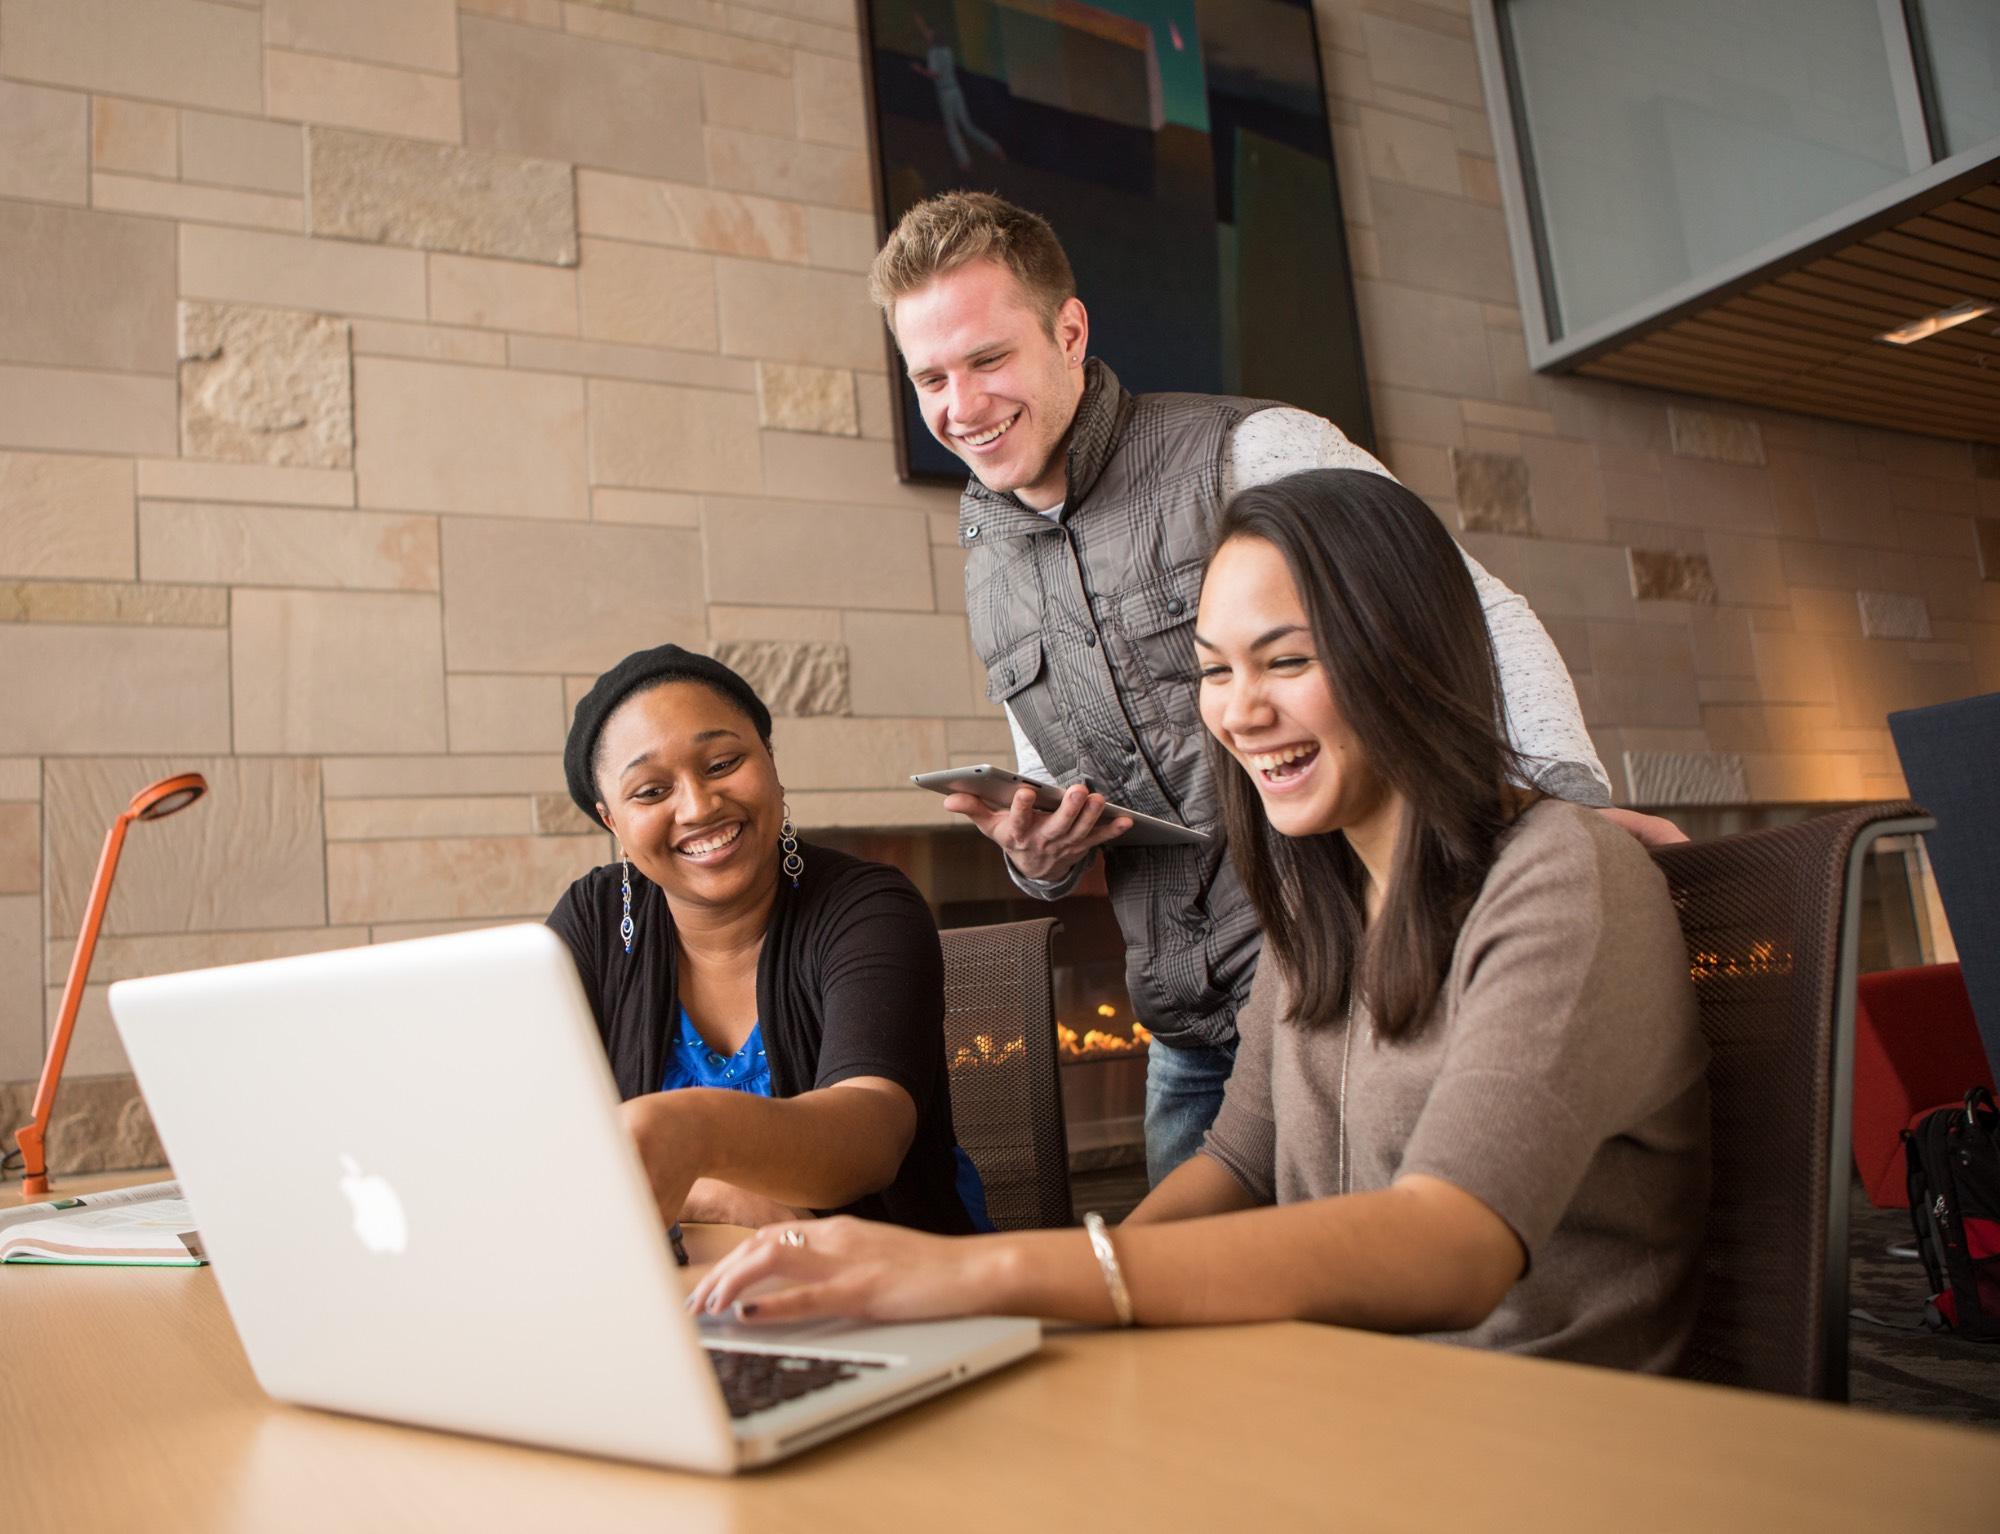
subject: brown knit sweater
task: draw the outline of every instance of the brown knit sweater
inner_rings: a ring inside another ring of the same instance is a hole
[[[1286,978],[1268,950],[1239,1024],[1242,1040],[1223,1109],[1203,1149],[1261,1202],[1293,1202],[1339,1194],[1343,1051],[1353,1026],[1345,1089],[1347,1192],[1383,1189],[1403,1174],[1427,1173],[1476,1196],[1507,1221],[1529,1254],[1529,1268],[1485,1323],[1442,1340],[1604,1365],[1665,1372],[1678,1360],[1689,1334],[1708,1183],[1706,1060],[1682,939],[1663,879],[1640,844],[1592,811],[1549,799],[1531,806],[1510,831],[1460,933],[1439,999],[1428,1017],[1397,1040],[1380,1039],[1362,1017],[1312,1032],[1285,1022]]]

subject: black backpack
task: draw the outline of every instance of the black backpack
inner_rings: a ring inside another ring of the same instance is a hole
[[[1969,1340],[2000,1341],[2000,1113],[1990,1092],[1983,1085],[1968,1091],[1963,1105],[1934,1110],[1904,1134],[1911,1213],[1918,1249],[1933,1291],[1924,1316],[1931,1330],[1948,1331]]]

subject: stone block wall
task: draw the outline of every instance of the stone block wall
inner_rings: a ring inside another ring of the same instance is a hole
[[[725,653],[773,697],[781,772],[806,825],[934,824],[937,801],[900,785],[911,770],[1010,751],[967,641],[951,493],[896,482],[886,352],[861,277],[874,246],[856,11],[845,0],[0,0],[0,1141],[24,1118],[104,826],[138,786],[173,770],[208,773],[210,799],[129,839],[51,1144],[58,1166],[129,1165],[155,1155],[102,999],[115,978],[535,916],[610,847],[566,802],[558,758],[568,708],[597,671],[633,647],[669,638]],[[2000,685],[2000,459],[1990,452],[1529,373],[1463,0],[1319,0],[1318,13],[1376,411],[1387,460],[1550,625],[1621,795],[1640,802],[1846,798],[1900,791],[1883,712]]]

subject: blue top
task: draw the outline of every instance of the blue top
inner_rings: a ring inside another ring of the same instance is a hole
[[[773,1095],[770,1067],[763,1040],[761,1019],[752,1029],[741,1048],[732,1056],[724,1057],[701,1038],[684,1006],[679,1006],[677,1034],[668,1049],[661,1087],[663,1091],[686,1087],[706,1087],[745,1092],[766,1097]],[[978,1171],[962,1147],[954,1146],[955,1188],[977,1232],[988,1233],[994,1231]]]
[[[767,1097],[773,1095],[770,1066],[764,1045],[761,1020],[754,1026],[741,1048],[732,1056],[725,1057],[712,1049],[696,1030],[684,1006],[678,1008],[678,1031],[668,1050],[660,1089],[664,1091],[693,1086],[736,1090]]]

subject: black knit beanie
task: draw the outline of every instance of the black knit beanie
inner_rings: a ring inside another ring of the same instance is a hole
[[[601,676],[578,703],[563,753],[567,786],[573,800],[594,825],[598,820],[596,807],[599,797],[592,770],[598,738],[607,720],[624,700],[641,689],[671,681],[693,681],[708,686],[742,708],[762,740],[769,742],[773,722],[768,708],[742,676],[715,659],[670,643],[630,655]]]

